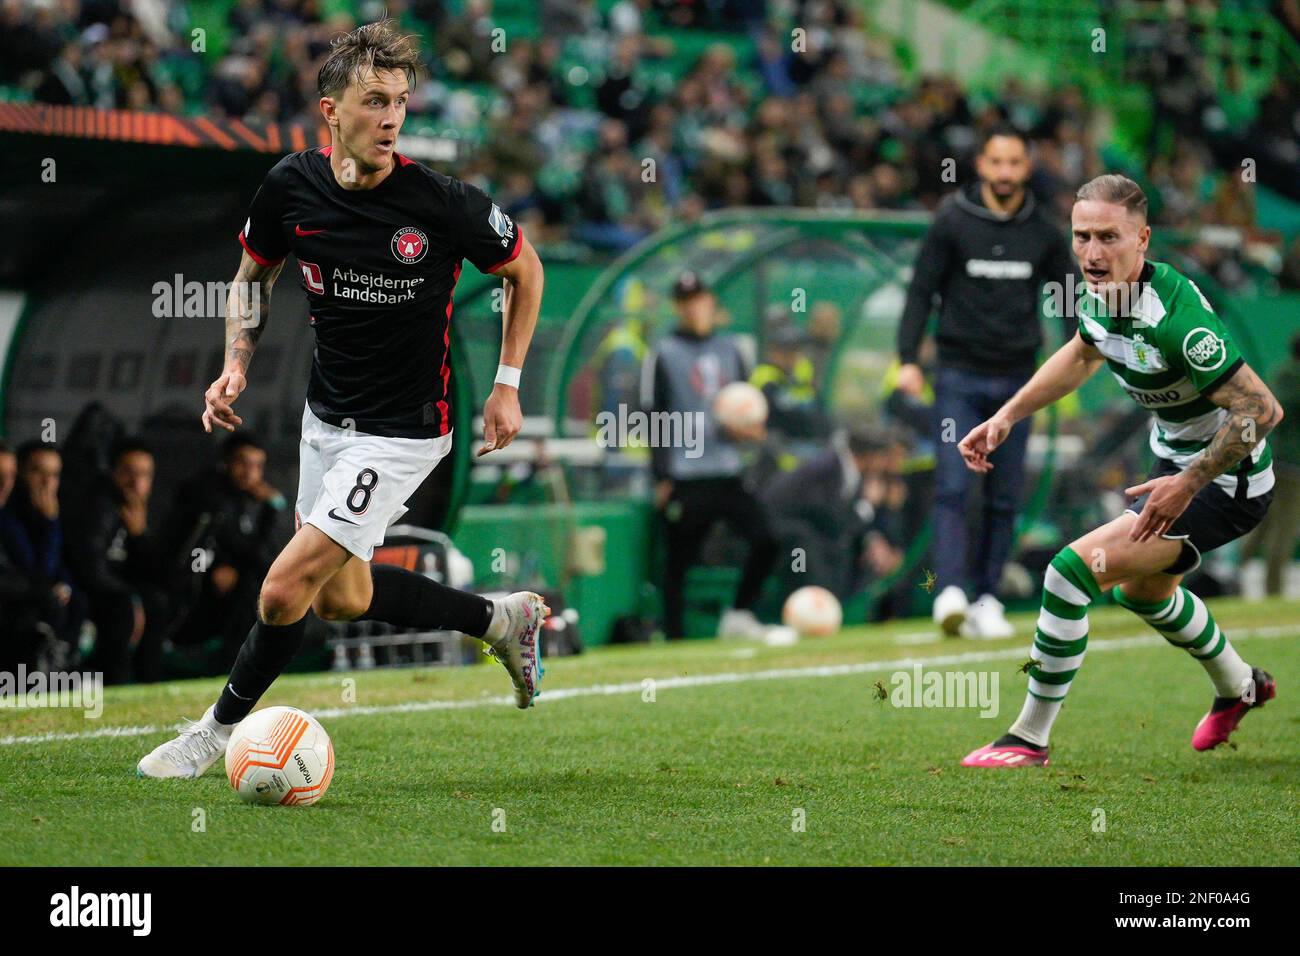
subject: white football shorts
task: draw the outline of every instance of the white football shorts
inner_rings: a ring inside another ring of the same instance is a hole
[[[297,525],[311,524],[357,557],[369,561],[388,528],[406,513],[405,502],[452,448],[452,434],[428,439],[393,438],[359,433],[323,422],[306,405],[302,421],[299,485],[296,504]]]

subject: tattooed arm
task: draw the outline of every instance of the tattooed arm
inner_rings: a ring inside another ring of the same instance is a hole
[[[1243,364],[1231,377],[1205,396],[1228,412],[1228,419],[1202,454],[1191,463],[1186,471],[1198,490],[1242,461],[1283,418],[1283,410],[1269,389],[1249,366]]]
[[[210,385],[205,395],[205,410],[202,417],[204,429],[210,433],[214,424],[229,431],[242,424],[242,419],[233,412],[232,403],[247,386],[246,374],[254,352],[266,326],[272,288],[282,269],[283,262],[268,266],[258,264],[245,250],[227,298],[225,332],[226,356],[223,374]]]
[[[1156,478],[1126,490],[1126,494],[1134,497],[1150,493],[1142,513],[1130,532],[1131,540],[1141,541],[1166,532],[1199,491],[1243,460],[1283,418],[1283,410],[1270,391],[1253,370],[1244,364],[1229,378],[1205,396],[1229,412],[1228,417],[1207,448],[1180,474]]]

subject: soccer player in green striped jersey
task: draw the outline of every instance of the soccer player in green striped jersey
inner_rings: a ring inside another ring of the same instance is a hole
[[[1080,188],[1072,214],[1072,243],[1087,287],[1078,304],[1079,333],[1043,364],[1034,376],[997,414],[971,431],[958,445],[968,468],[981,473],[994,467],[987,459],[1015,423],[1075,390],[1105,364],[1122,389],[1154,416],[1149,443],[1157,463],[1145,482],[1126,490],[1135,500],[1127,512],[1071,543],[1054,558],[1047,569],[1025,707],[1006,735],[966,756],[962,765],[984,767],[1047,765],[1050,730],[1087,650],[1087,606],[1114,587],[1116,601],[1147,621],[1171,643],[1188,651],[1204,667],[1215,688],[1215,700],[1192,734],[1192,747],[1204,751],[1226,741],[1246,712],[1275,696],[1273,677],[1243,661],[1200,598],[1180,586],[1181,578],[1199,565],[1202,554],[1246,534],[1262,520],[1273,494],[1272,458],[1265,438],[1284,415],[1274,396],[1242,358],[1229,333],[1197,286],[1166,264],[1148,260],[1147,199],[1136,183],[1120,175],[1103,175]]]

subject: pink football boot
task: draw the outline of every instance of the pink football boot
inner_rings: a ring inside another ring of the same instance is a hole
[[[1250,709],[1261,706],[1276,695],[1276,686],[1274,678],[1260,668],[1252,668],[1253,692],[1238,698],[1217,697],[1211,709],[1201,720],[1195,729],[1192,740],[1192,747],[1198,751],[1210,750],[1227,741],[1243,717]]]
[[[1045,766],[1049,763],[1048,748],[1035,746],[1013,735],[1008,734],[996,741],[970,753],[961,762],[961,766],[993,768]]]

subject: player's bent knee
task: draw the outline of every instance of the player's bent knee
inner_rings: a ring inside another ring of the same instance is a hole
[[[319,618],[326,621],[350,621],[355,620],[363,615],[369,607],[368,600],[364,605],[355,599],[342,598],[338,596],[322,593],[316,597],[311,606]]]
[[[268,577],[263,583],[259,596],[258,606],[259,618],[264,623],[274,625],[288,624],[299,619],[305,612],[310,601],[303,588],[293,582]]]

